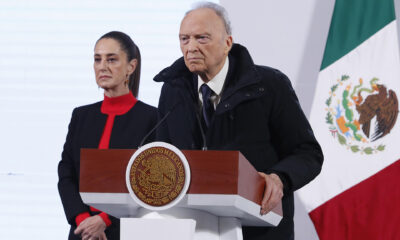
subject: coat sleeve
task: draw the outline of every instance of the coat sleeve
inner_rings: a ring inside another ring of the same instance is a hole
[[[273,87],[275,99],[273,103],[273,110],[271,116],[271,128],[274,148],[276,149],[280,160],[270,169],[270,172],[276,172],[279,176],[284,177],[285,191],[295,191],[311,181],[320,173],[323,161],[323,156],[321,148],[315,137],[308,121],[300,106],[299,102],[288,78],[277,70],[275,82]]]
[[[75,225],[75,217],[79,214],[85,212],[89,212],[89,207],[84,204],[79,193],[79,176],[77,175],[80,170],[76,168],[79,166],[79,151],[77,143],[73,143],[76,139],[78,116],[79,115],[77,109],[75,109],[72,114],[71,121],[68,128],[68,132],[64,146],[62,154],[62,158],[58,165],[58,177],[59,175],[58,188],[59,192],[67,220],[71,225]]]

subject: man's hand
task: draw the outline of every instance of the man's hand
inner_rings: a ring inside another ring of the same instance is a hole
[[[260,214],[263,215],[267,213],[273,209],[275,207],[276,207],[281,200],[283,196],[283,184],[278,175],[277,175],[273,173],[269,174],[264,174],[266,173],[259,172],[260,175],[265,178],[266,184],[263,200],[262,199]]]
[[[81,224],[75,229],[74,234],[79,235],[81,236],[82,240],[107,240],[106,236],[104,232],[106,228],[106,224],[105,223],[101,217],[97,215],[86,218],[83,222],[82,220]]]

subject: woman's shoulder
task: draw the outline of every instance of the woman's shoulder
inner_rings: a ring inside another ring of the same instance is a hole
[[[136,106],[142,110],[152,112],[156,112],[157,110],[157,108],[141,101],[139,99],[135,105],[136,108]]]
[[[77,115],[86,114],[93,111],[100,111],[101,106],[102,102],[103,101],[99,101],[99,102],[94,103],[81,106],[77,107],[73,110],[73,116],[74,114]]]
[[[101,107],[102,101],[98,101],[100,102],[97,102],[85,105],[80,106],[75,108],[76,109],[79,111],[85,111],[93,109],[97,109]]]
[[[139,114],[143,116],[146,116],[150,118],[157,118],[157,108],[141,101],[139,99],[133,108],[135,114]]]

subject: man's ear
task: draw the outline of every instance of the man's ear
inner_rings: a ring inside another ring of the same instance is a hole
[[[227,56],[232,47],[233,43],[233,39],[231,35],[228,35],[225,40],[225,52]]]

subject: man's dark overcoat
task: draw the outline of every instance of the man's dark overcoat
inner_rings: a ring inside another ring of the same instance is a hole
[[[229,67],[220,102],[217,106],[211,124],[206,132],[206,143],[209,150],[239,150],[258,171],[268,173],[277,173],[281,178],[284,184],[284,191],[283,204],[284,218],[276,228],[260,227],[243,227],[244,240],[269,239],[294,239],[294,226],[293,222],[294,208],[293,192],[308,183],[318,175],[321,169],[323,158],[322,151],[304,114],[289,80],[284,74],[277,70],[269,67],[255,65],[252,60],[246,48],[238,44],[234,44],[229,54]],[[204,143],[199,124],[201,116],[199,108],[199,99],[197,91],[197,78],[185,65],[182,57],[169,67],[160,72],[154,79],[158,82],[164,82],[159,102],[159,118],[170,112],[166,119],[157,131],[157,140],[168,142],[182,149],[201,149]]]

